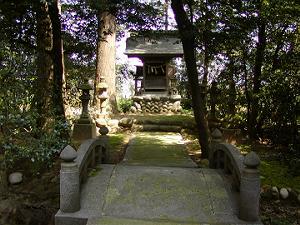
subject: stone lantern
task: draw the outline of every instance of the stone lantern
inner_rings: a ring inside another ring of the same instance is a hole
[[[91,122],[90,113],[89,115],[88,105],[91,98],[90,94],[90,90],[92,90],[93,89],[91,85],[86,81],[84,83],[79,86],[79,88],[82,92],[82,96],[81,94],[80,99],[82,103],[82,112],[79,121],[81,123],[86,123]]]
[[[82,141],[88,139],[97,137],[96,136],[96,127],[91,118],[89,112],[88,107],[90,99],[91,99],[90,92],[93,88],[92,87],[88,82],[88,80],[86,80],[79,87],[79,88],[82,92],[82,96],[81,94],[80,99],[82,103],[82,112],[80,118],[75,122],[73,131],[72,138],[77,141]]]
[[[108,95],[107,91],[108,87],[107,83],[105,81],[104,77],[101,76],[100,79],[100,81],[98,85],[97,84],[97,88],[99,91],[99,95],[97,96],[99,100],[100,104],[100,111],[101,115],[105,115],[106,114],[106,110]]]

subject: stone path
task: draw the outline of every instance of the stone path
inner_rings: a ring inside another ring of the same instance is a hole
[[[101,171],[95,176],[90,177],[82,190],[81,209],[79,212],[64,216],[69,218],[70,223],[65,223],[62,225],[75,224],[84,224],[86,220],[88,225],[159,225],[198,224],[250,224],[239,220],[236,215],[237,213],[233,196],[230,191],[227,184],[217,170],[197,168],[187,155],[183,141],[179,134],[165,133],[137,133],[130,142],[123,162],[118,165],[101,165]],[[75,223],[76,220],[83,221],[82,223]]]
[[[190,158],[187,154],[185,150],[185,146],[182,138],[180,134],[171,133],[153,132],[142,132],[140,133],[136,133],[135,135],[131,140],[127,149],[125,157],[122,164],[127,165],[157,166],[170,167],[198,167]]]

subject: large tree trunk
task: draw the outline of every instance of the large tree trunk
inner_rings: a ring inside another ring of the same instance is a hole
[[[247,104],[247,114],[246,116],[248,125],[247,123],[248,128],[249,126],[250,117],[251,99],[249,89],[249,81],[247,69],[247,60],[246,60],[248,57],[246,51],[246,49],[243,49],[242,52],[242,68],[244,75],[244,80],[245,80],[244,84],[246,100]]]
[[[210,58],[209,49],[208,45],[209,46],[208,42],[209,42],[207,34],[209,32],[208,29],[209,20],[208,15],[207,3],[204,4],[205,8],[205,13],[204,17],[205,22],[204,24],[203,41],[204,52],[203,69],[202,90],[202,92],[205,109],[207,111],[206,107],[207,103],[207,88],[208,84],[209,66]]]
[[[165,10],[164,14],[165,13],[164,17],[165,23],[165,30],[168,30],[169,23],[168,20],[169,15],[168,12],[169,4],[169,0],[165,0],[164,7],[164,12]]]
[[[195,120],[196,121],[199,133],[199,140],[201,147],[202,154],[201,157],[204,158],[208,158],[209,154],[209,141],[208,143],[209,135],[208,126],[206,117],[204,101],[203,97],[201,96],[201,92],[199,86],[199,82],[197,68],[196,64],[195,47],[195,36],[194,32],[193,25],[188,19],[187,15],[184,9],[182,0],[172,0],[171,5],[175,15],[175,19],[177,23],[183,46],[185,63],[186,63],[189,84],[191,89],[193,108]]]
[[[256,139],[257,137],[257,119],[259,111],[259,100],[258,96],[260,91],[261,84],[262,64],[263,66],[265,48],[266,46],[266,26],[265,22],[261,19],[258,26],[258,40],[254,67],[253,84],[252,99],[250,109],[250,115],[248,125],[249,135],[252,140]]]
[[[236,102],[236,87],[234,79],[235,69],[235,67],[234,62],[232,58],[228,59],[230,60],[228,67],[229,69],[228,80],[229,88],[228,109],[228,113],[232,116],[234,116],[236,111],[236,106],[235,108]]]
[[[107,11],[104,12],[100,10],[98,12],[98,37],[96,61],[97,63],[96,67],[95,84],[95,88],[94,105],[100,110],[100,103],[97,97],[99,94],[99,90],[98,85],[100,81],[100,77],[103,77],[105,81],[108,85],[108,95],[109,97],[107,106],[107,110],[110,114],[113,113],[117,113],[116,94],[116,83],[115,79],[116,75],[115,64],[116,52],[115,47],[116,49],[116,19],[114,15]]]
[[[46,123],[50,116],[52,107],[52,100],[51,102],[53,75],[53,63],[52,59],[51,54],[53,47],[52,25],[49,13],[48,3],[39,1],[36,6],[37,24],[37,77],[35,99],[36,107],[38,115],[37,126],[42,129],[45,128]]]
[[[63,96],[64,88],[64,71],[63,50],[63,46],[61,36],[61,23],[60,19],[59,0],[55,0],[49,7],[50,17],[52,22],[53,36],[53,48],[52,52],[54,73],[53,80],[53,96],[52,100],[53,102],[54,114],[60,119],[65,120],[65,113]]]

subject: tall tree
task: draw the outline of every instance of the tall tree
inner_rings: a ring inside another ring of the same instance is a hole
[[[186,63],[187,73],[189,83],[191,90],[192,99],[194,115],[197,125],[199,133],[199,140],[201,147],[202,154],[201,155],[202,158],[208,158],[209,154],[209,135],[204,99],[201,95],[201,88],[199,87],[199,83],[196,59],[195,49],[196,45],[195,40],[195,30],[191,20],[190,21],[184,8],[184,4],[182,0],[171,0],[171,6],[175,15],[175,19],[177,23],[183,46],[185,63]]]
[[[64,73],[64,68],[63,45],[61,32],[60,7],[60,0],[54,0],[49,6],[49,13],[52,25],[53,33],[53,48],[52,52],[53,68],[53,99],[52,97],[53,104],[54,114],[64,120],[65,120],[65,116],[64,101],[63,97],[65,80]]]
[[[266,45],[266,23],[263,14],[263,9],[262,8],[264,3],[261,0],[258,7],[258,20],[257,24],[258,30],[258,39],[257,43],[255,60],[253,74],[253,80],[252,103],[250,107],[250,115],[248,124],[249,134],[251,139],[256,139],[257,129],[257,120],[259,109],[258,102],[259,94],[261,83],[262,67],[264,62],[264,58]]]
[[[116,62],[116,18],[112,11],[111,13],[106,0],[103,0],[97,12],[98,24],[98,34],[97,45],[96,64],[95,87],[94,103],[100,110],[100,102],[98,98],[99,92],[99,88],[100,78],[103,77],[105,81],[108,85],[108,105],[107,110],[113,114],[117,112],[116,93],[116,68],[115,70]]]
[[[36,107],[38,115],[37,126],[41,128],[45,128],[47,121],[50,116],[49,114],[52,110],[52,85],[54,73],[53,68],[53,59],[51,54],[53,49],[53,31],[52,22],[50,18],[49,7],[48,3],[45,1],[38,1],[35,6],[37,23],[37,72],[36,90],[35,97]]]
[[[98,21],[97,36],[98,36],[97,43],[96,65],[94,105],[95,105],[99,108],[99,100],[96,98],[99,94],[98,84],[100,80],[100,77],[103,77],[108,85],[108,93],[109,99],[108,103],[110,113],[117,113],[116,100],[116,86],[115,51],[117,28],[116,30],[117,24],[131,29],[135,28],[140,30],[160,25],[160,19],[153,19],[157,17],[157,11],[155,15],[154,3],[146,3],[132,0],[118,1],[111,1],[104,0],[100,1],[92,1],[92,8],[96,9],[96,12]],[[118,32],[122,34],[122,31]]]
[[[37,76],[36,85],[35,102],[38,115],[37,125],[42,129],[46,127],[48,120],[54,117],[65,120],[63,93],[64,70],[61,34],[61,23],[59,13],[59,0],[52,1],[54,2],[38,1],[33,3],[36,14],[36,20],[37,26],[36,30],[37,58]]]

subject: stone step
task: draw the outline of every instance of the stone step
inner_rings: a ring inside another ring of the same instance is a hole
[[[89,219],[87,225],[179,225],[183,223],[174,222],[160,221],[139,220],[134,219],[118,218],[112,218],[106,217],[104,218],[97,218]],[[184,225],[197,225],[194,223],[184,223]]]
[[[102,218],[95,218],[89,219],[86,225],[244,225],[251,225],[262,225],[260,224],[250,223],[250,224],[245,222],[231,223],[209,223],[205,222],[193,223],[185,223],[172,221],[152,220],[140,220],[124,218],[116,218],[104,217]]]
[[[182,128],[180,127],[182,126],[172,125],[168,125],[150,124],[141,124],[137,125],[135,123],[132,127],[132,130],[137,131],[153,131],[170,132],[180,132]]]
[[[183,117],[179,117],[175,120],[167,120],[169,119],[163,120],[159,119],[159,117],[153,117],[155,116],[144,119],[146,118],[139,118],[135,119],[134,124],[139,125],[160,125],[177,126],[183,128],[195,128],[196,126],[194,119],[190,118]]]

